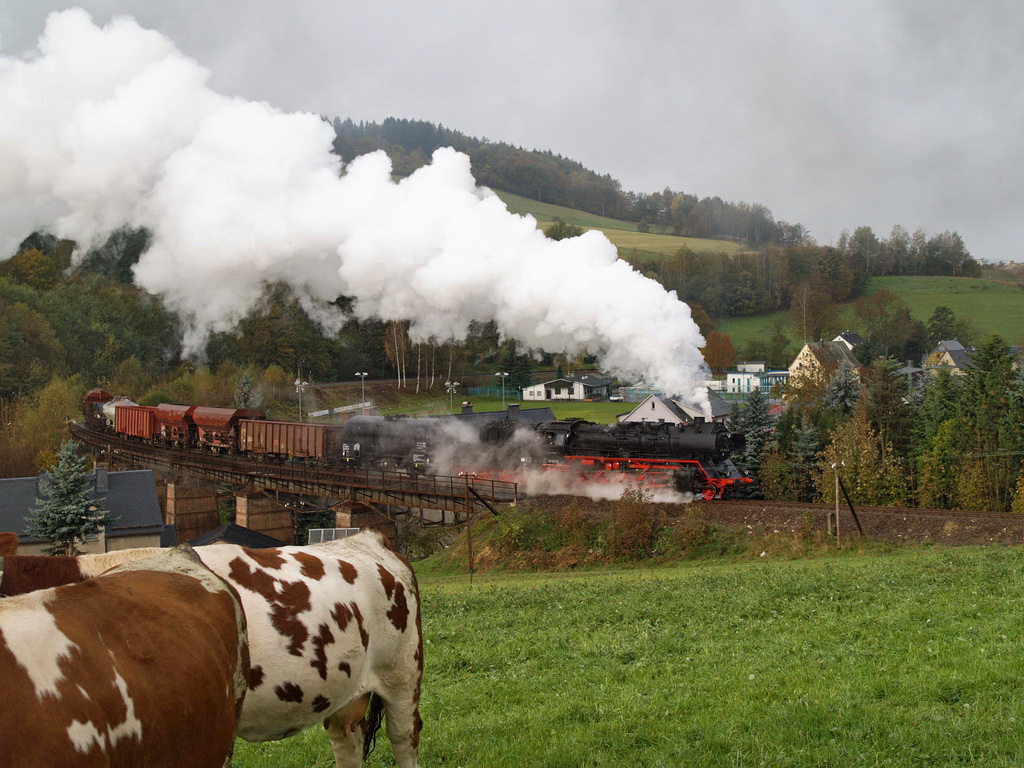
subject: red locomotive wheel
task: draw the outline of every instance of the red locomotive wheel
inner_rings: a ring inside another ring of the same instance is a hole
[[[701,498],[706,501],[710,501],[716,499],[716,489],[712,486],[708,485],[703,487],[701,491]]]

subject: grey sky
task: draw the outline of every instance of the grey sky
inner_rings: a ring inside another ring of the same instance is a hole
[[[432,121],[473,135],[562,154],[619,180],[626,190],[649,192],[665,188],[767,205],[778,219],[805,224],[820,243],[832,242],[842,230],[868,224],[883,238],[894,224],[930,233],[957,230],[975,256],[991,261],[1023,260],[1024,74],[1024,6],[1010,0],[967,3],[938,0],[787,0],[725,0],[709,3],[686,0],[486,3],[462,0],[354,2],[343,0],[169,2],[158,0],[92,0],[80,3],[99,25],[124,14],[161,33],[211,71],[210,87],[223,93],[268,102],[278,108],[379,122],[389,116]],[[0,7],[0,54],[21,57],[34,47],[48,12],[72,6],[43,0],[6,0]]]

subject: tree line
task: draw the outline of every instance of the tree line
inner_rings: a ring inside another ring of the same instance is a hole
[[[735,240],[755,247],[782,242],[790,226],[783,223],[781,231],[766,206],[754,204],[727,202],[718,197],[702,198],[668,189],[650,194],[623,191],[620,183],[609,175],[601,175],[586,168],[578,162],[549,151],[527,150],[505,143],[470,137],[458,131],[420,121],[388,118],[381,123],[333,119],[335,152],[346,162],[370,151],[383,150],[390,156],[396,176],[406,176],[427,163],[435,149],[449,146],[469,156],[474,177],[479,184],[540,201],[635,223],[641,231],[658,230],[686,236]]]
[[[1024,512],[1024,435],[1019,428],[1024,419],[1024,375],[1015,368],[1011,347],[999,336],[990,336],[974,349],[973,364],[962,377],[942,370],[919,387],[912,387],[898,360],[880,355],[859,372],[847,363],[800,380],[800,385],[783,393],[787,408],[778,418],[771,413],[767,395],[758,391],[732,416],[732,428],[746,435],[746,449],[737,462],[758,477],[766,498],[835,502],[834,473],[838,471],[854,504],[952,509]]]

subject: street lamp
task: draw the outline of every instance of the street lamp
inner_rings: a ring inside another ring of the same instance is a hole
[[[361,399],[360,403],[363,415],[366,411],[365,406],[365,377],[369,374],[366,372],[356,372],[354,375],[360,378],[361,384]]]
[[[294,382],[298,396],[298,409],[299,421],[302,422],[302,394],[305,388],[308,386],[309,382],[302,380],[300,375]]]
[[[500,372],[493,374],[500,378],[502,389],[502,407],[504,411],[506,409],[505,396],[505,379],[509,376],[509,372]]]
[[[453,399],[454,393],[461,382],[453,381],[446,381],[445,384],[446,389],[450,396],[450,413],[454,414],[453,403]]]

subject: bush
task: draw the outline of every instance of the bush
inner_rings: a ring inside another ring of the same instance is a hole
[[[609,526],[605,538],[609,553],[621,558],[637,559],[651,555],[654,547],[658,513],[657,507],[653,504],[650,491],[640,488],[627,488],[623,492],[617,507],[616,519]]]

